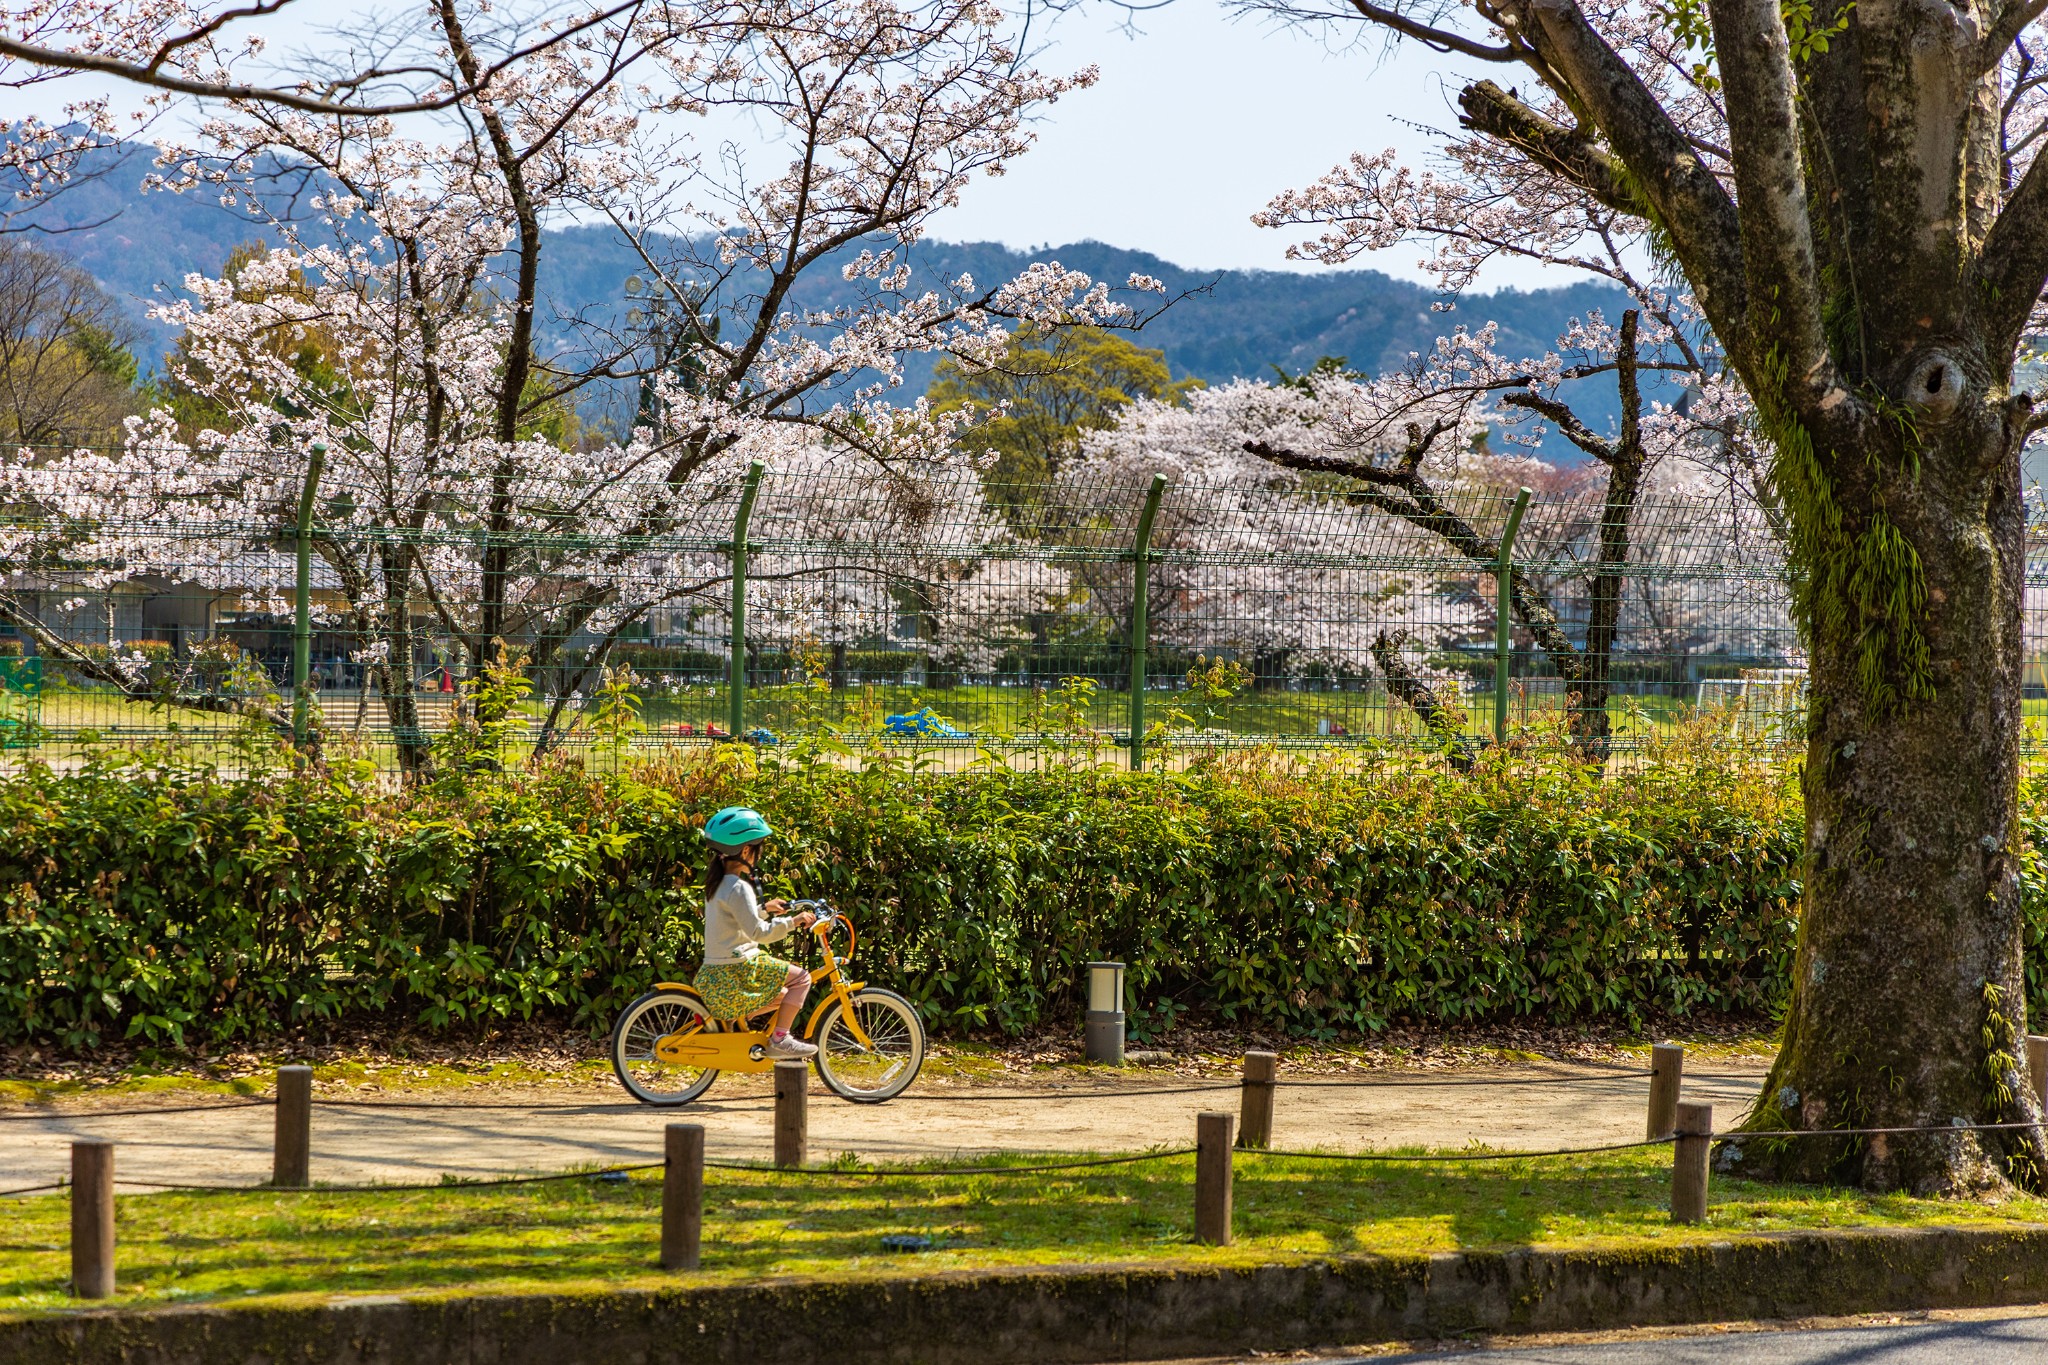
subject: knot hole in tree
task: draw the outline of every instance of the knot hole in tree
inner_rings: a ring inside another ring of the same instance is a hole
[[[1907,371],[1907,378],[1899,395],[1901,400],[1928,418],[1940,420],[1952,415],[1961,403],[1965,380],[1963,369],[1954,356],[1942,351],[1922,353],[1912,360]]]

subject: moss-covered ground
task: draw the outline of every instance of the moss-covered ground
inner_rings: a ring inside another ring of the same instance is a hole
[[[998,1266],[1148,1261],[1241,1264],[1340,1253],[1410,1253],[1524,1246],[1654,1246],[1784,1230],[1866,1226],[2004,1226],[2048,1222],[2048,1202],[2022,1198],[1999,1204],[1956,1204],[1716,1179],[1708,1223],[1683,1229],[1668,1224],[1669,1150],[1661,1147],[1567,1158],[1367,1164],[1239,1155],[1235,1246],[1214,1249],[1192,1243],[1192,1157],[1172,1156],[1134,1165],[1012,1176],[973,1174],[877,1178],[844,1161],[813,1174],[717,1169],[708,1172],[701,1282],[734,1282],[767,1275],[861,1275]],[[657,1286],[677,1281],[658,1271],[660,1172],[505,1187],[451,1185],[420,1190],[123,1194],[118,1201],[120,1303],[153,1304],[304,1294]],[[0,1201],[0,1312],[32,1312],[68,1306],[68,1200],[44,1196]],[[930,1239],[929,1250],[892,1253],[882,1242],[891,1233]]]

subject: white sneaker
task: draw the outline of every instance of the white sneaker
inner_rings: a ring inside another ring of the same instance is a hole
[[[779,1060],[801,1060],[810,1058],[817,1052],[816,1046],[799,1040],[793,1035],[786,1034],[779,1039],[773,1039],[766,1045],[765,1054],[768,1058]]]

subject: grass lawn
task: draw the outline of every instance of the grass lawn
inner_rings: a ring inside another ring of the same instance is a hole
[[[1033,736],[1060,725],[1034,709],[1030,688],[971,685],[947,689],[873,684],[828,694],[797,687],[758,687],[748,693],[748,723],[787,737],[834,727],[851,737],[883,734],[883,716],[929,709],[983,740]],[[1254,691],[1215,705],[1201,705],[1176,692],[1147,693],[1147,723],[1171,723],[1175,706],[1188,707],[1193,726],[1176,725],[1185,742],[1198,730],[1206,740],[1319,742],[1323,724],[1342,728],[1344,741],[1419,742],[1424,731],[1410,710],[1376,688],[1353,692]],[[129,701],[103,691],[68,689],[47,692],[36,716],[42,740],[32,749],[8,749],[0,758],[35,756],[53,762],[85,753],[95,745],[131,745],[175,739],[192,754],[235,766],[238,722],[229,717]],[[641,711],[646,730],[635,746],[699,742],[708,725],[728,725],[727,703],[723,692],[704,687],[679,696],[651,693]],[[1608,703],[1617,742],[1625,750],[1667,734],[1694,711],[1683,698],[1613,696]],[[1082,719],[1105,741],[1129,729],[1129,693],[1098,691]],[[397,766],[381,702],[371,701],[358,753],[383,768]],[[1509,705],[1511,730],[1555,720],[1563,700],[1553,693],[1518,694]],[[1465,732],[1479,739],[1492,735],[1492,700],[1483,694],[1468,699]],[[326,715],[338,734],[349,735],[355,715],[353,695],[334,694]],[[434,734],[446,725],[446,698],[423,695],[423,725]],[[548,708],[531,701],[522,707],[536,731]],[[515,742],[508,756],[523,756],[526,745]]]
[[[1847,1226],[2007,1225],[2048,1221],[2048,1202],[2022,1198],[2000,1205],[1956,1204],[1716,1179],[1708,1223],[1683,1229],[1668,1224],[1669,1150],[1661,1147],[1583,1157],[1368,1165],[1239,1155],[1234,1247],[1198,1247],[1191,1241],[1193,1157],[1066,1173],[875,1180],[846,1167],[812,1175],[714,1169],[707,1173],[703,1268],[690,1283],[735,1282],[768,1275],[854,1275],[1037,1264],[1152,1260],[1234,1265],[1334,1253],[1410,1253],[1536,1245],[1617,1246],[1721,1240],[1745,1233]],[[677,1283],[657,1270],[660,1173],[650,1171],[613,1184],[586,1177],[552,1184],[419,1191],[122,1195],[118,1202],[119,1302],[138,1305],[330,1292],[640,1287]],[[0,1203],[0,1313],[68,1307],[68,1200],[35,1196]],[[907,1232],[933,1239],[929,1252],[890,1253],[880,1239]]]

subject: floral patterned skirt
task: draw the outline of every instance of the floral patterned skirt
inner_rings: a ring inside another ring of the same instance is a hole
[[[764,952],[740,962],[702,965],[693,979],[693,984],[714,1018],[721,1021],[738,1020],[774,1001],[786,983],[791,964]]]

